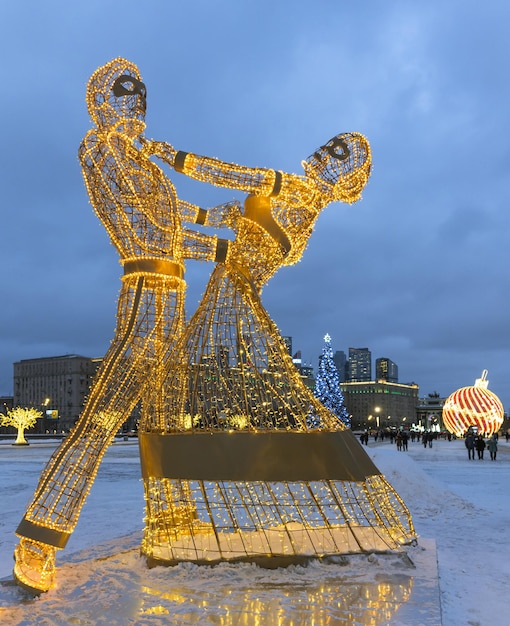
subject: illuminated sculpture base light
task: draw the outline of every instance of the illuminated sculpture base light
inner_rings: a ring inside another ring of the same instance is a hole
[[[443,409],[443,421],[448,431],[462,438],[470,427],[476,427],[478,431],[487,437],[499,431],[504,419],[504,408],[498,397],[492,392],[488,390],[487,370],[483,370],[481,378],[475,381],[475,385],[461,388],[450,395],[445,402]]]
[[[366,625],[389,624],[399,609],[410,599],[414,586],[413,575],[396,574],[385,577],[384,583],[380,580],[364,581],[357,578],[351,580],[341,574],[341,569],[330,577],[319,581],[306,580],[302,573],[290,575],[283,586],[280,582],[260,582],[253,588],[238,584],[221,597],[215,594],[205,594],[199,589],[195,592],[191,587],[178,588],[173,592],[161,592],[158,588],[144,587],[142,596],[138,598],[141,616],[173,615],[175,603],[179,605],[179,617],[182,623],[192,624],[197,622],[196,606],[199,601],[203,614],[220,616],[217,623],[231,624],[234,606],[238,624],[260,625],[268,623],[291,624],[362,624]],[[267,593],[260,593],[261,587],[266,591],[277,588],[279,599],[277,614],[269,610]],[[296,596],[296,581],[298,585],[299,600]]]

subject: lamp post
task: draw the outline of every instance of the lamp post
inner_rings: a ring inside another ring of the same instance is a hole
[[[43,417],[42,423],[43,425],[43,435],[44,433],[45,435],[48,430],[47,423],[47,409],[50,403],[50,398],[46,397],[42,403]]]
[[[376,414],[376,423],[378,429],[380,425],[379,416],[380,410],[381,410],[379,406],[376,406],[374,410]]]

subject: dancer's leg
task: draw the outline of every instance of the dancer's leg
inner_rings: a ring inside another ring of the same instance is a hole
[[[98,372],[83,413],[73,430],[51,457],[42,475],[33,500],[16,532],[22,540],[15,553],[14,575],[20,583],[35,590],[45,591],[52,585],[55,551],[65,546],[77,522],[82,507],[94,480],[103,456],[118,430],[132,411],[149,379],[156,375],[156,364],[162,360],[171,347],[171,340],[180,322],[180,314],[176,316],[176,309],[182,308],[183,292],[156,293],[144,287],[144,278],[131,285],[125,283],[119,300],[118,325],[116,336]]]

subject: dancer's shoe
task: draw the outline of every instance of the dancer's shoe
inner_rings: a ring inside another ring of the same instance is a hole
[[[19,585],[34,595],[38,595],[49,590],[54,585],[55,574],[56,548],[52,546],[26,538],[22,538],[15,549],[14,556],[15,563],[13,571],[14,578]]]

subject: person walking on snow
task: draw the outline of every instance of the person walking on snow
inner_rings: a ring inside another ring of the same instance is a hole
[[[490,454],[491,460],[496,460],[498,443],[497,435],[495,432],[490,439],[487,445],[488,450]]]
[[[475,437],[473,433],[469,432],[466,437],[465,441],[465,445],[468,451],[468,459],[470,460],[474,460],[475,456],[474,457],[475,443]]]

